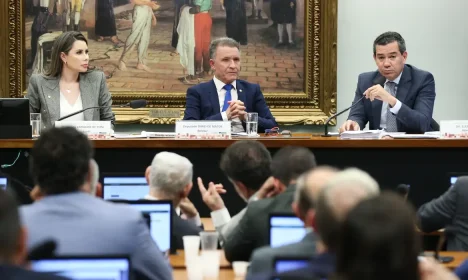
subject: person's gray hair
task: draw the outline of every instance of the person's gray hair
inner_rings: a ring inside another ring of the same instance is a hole
[[[369,174],[357,168],[348,168],[338,173],[324,188],[321,193],[321,198],[323,198],[325,203],[333,208],[337,208],[342,206],[346,208],[349,206],[347,205],[339,205],[341,206],[334,205],[341,203],[337,197],[337,195],[341,195],[348,200],[345,204],[355,204],[358,199],[370,197],[380,194],[380,189],[376,180],[372,178]],[[347,212],[348,209],[343,210]]]
[[[233,48],[237,48],[240,52],[240,44],[235,40],[231,38],[227,37],[222,37],[216,39],[211,42],[209,50],[209,55],[210,59],[214,59],[216,55],[216,51],[218,47],[223,46],[231,47]]]
[[[96,189],[99,182],[99,167],[97,163],[94,159],[91,159],[90,162],[91,171],[90,188],[90,194],[92,195],[96,195]]]
[[[384,46],[388,44],[396,41],[398,45],[399,49],[399,51],[402,55],[406,50],[406,45],[405,41],[402,36],[398,33],[389,31],[382,34],[377,37],[374,42],[373,47],[373,52],[375,57],[376,53],[376,47],[377,45]]]
[[[159,152],[154,158],[151,164],[150,173],[150,187],[155,189],[171,197],[176,195],[182,191],[186,186],[192,182],[193,172],[193,165],[187,158],[171,152]]]
[[[17,203],[12,193],[0,189],[0,257],[0,263],[9,263],[15,254],[18,247],[18,238],[20,237],[21,223]]]

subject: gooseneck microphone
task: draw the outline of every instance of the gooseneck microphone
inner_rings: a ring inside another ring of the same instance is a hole
[[[129,107],[133,109],[141,108],[146,106],[147,102],[146,100],[142,99],[138,100],[134,100],[129,102],[129,103],[119,106],[120,107]],[[89,107],[70,114],[69,114],[58,119],[58,121],[61,121],[68,118],[81,113],[85,111],[93,109],[98,109],[105,108],[108,106],[92,106],[94,107]]]
[[[328,126],[331,120],[341,115],[349,110],[361,102],[365,97],[365,95],[364,95],[360,98],[349,107],[339,112],[338,112],[331,116],[325,121],[324,126],[324,134],[320,136],[325,137],[329,137],[331,136],[328,131]],[[386,78],[380,75],[379,75],[373,80],[373,84],[375,85],[379,84],[383,87],[386,80]]]

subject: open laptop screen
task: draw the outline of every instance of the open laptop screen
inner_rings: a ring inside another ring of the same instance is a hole
[[[104,175],[103,180],[103,200],[134,200],[143,199],[149,192],[149,187],[144,176],[118,176]]]
[[[310,259],[298,258],[280,258],[282,257],[275,259],[274,268],[276,273],[283,273],[289,271],[298,270],[307,267],[310,262]]]
[[[172,201],[128,201],[128,204],[142,213],[149,225],[151,235],[153,239],[156,243],[161,251],[165,252],[171,249],[172,220]]]
[[[464,172],[451,172],[453,173],[449,173],[448,175],[450,182],[450,187],[452,187],[456,182],[458,178],[464,176],[468,176],[468,173]]]
[[[62,276],[74,280],[130,280],[130,263],[129,258],[123,257],[97,257],[91,256],[89,257],[61,257],[46,259],[35,260],[31,261],[31,270],[39,272],[47,272]]]
[[[6,190],[7,186],[7,184],[8,182],[6,177],[0,176],[0,189]]]
[[[276,247],[298,242],[305,236],[306,230],[302,221],[298,218],[292,214],[271,214],[269,222],[270,236],[270,247]]]

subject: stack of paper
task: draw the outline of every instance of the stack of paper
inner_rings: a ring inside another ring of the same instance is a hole
[[[113,137],[117,139],[124,139],[143,138],[175,138],[176,135],[175,132],[149,132],[143,131],[139,134],[114,134]]]
[[[382,131],[380,130],[368,130],[366,131],[346,131],[341,133],[340,136],[341,139],[379,139],[380,135]]]

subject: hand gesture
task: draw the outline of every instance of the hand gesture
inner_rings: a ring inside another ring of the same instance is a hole
[[[340,127],[339,132],[341,133],[345,131],[359,131],[360,129],[360,128],[359,124],[355,121],[351,120],[348,120]]]
[[[365,97],[371,101],[374,101],[375,99],[380,100],[389,104],[393,107],[394,106],[396,102],[396,98],[394,97],[389,93],[379,84],[371,87],[367,89],[364,93]]]
[[[197,210],[191,201],[186,197],[181,200],[179,204],[179,207],[182,213],[188,218],[192,218],[198,215],[198,211]]]
[[[224,202],[220,195],[222,193],[226,193],[226,190],[223,188],[222,184],[214,184],[213,182],[209,182],[208,189],[206,189],[201,178],[199,176],[197,179],[199,189],[203,200],[210,210],[213,211],[219,210],[225,207]]]
[[[245,107],[243,102],[239,100],[234,100],[236,101],[229,101],[229,106],[227,110],[226,109],[226,113],[228,120],[230,120],[238,117],[240,120],[244,120],[246,112],[245,111],[246,107]]]
[[[273,178],[272,176],[267,179],[256,194],[257,199],[260,199],[267,198],[275,196],[280,193],[284,191],[284,189],[279,188],[275,186],[274,181],[274,176]]]

